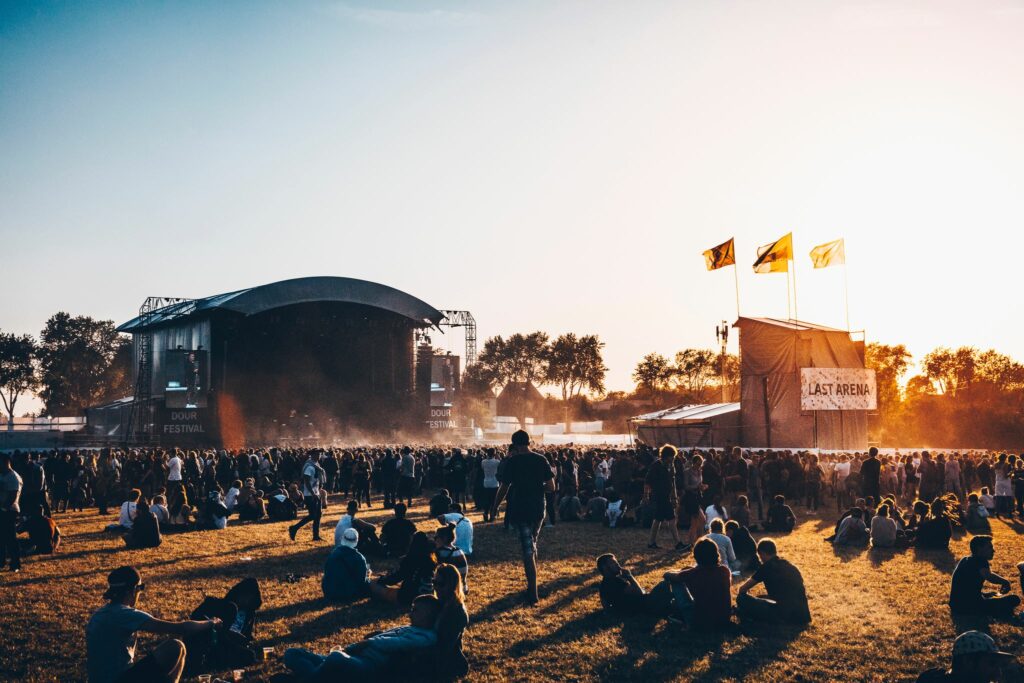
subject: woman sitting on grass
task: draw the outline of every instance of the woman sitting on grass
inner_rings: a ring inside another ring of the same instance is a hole
[[[463,590],[463,579],[458,569],[450,564],[441,564],[436,570],[433,579],[433,587],[441,604],[441,610],[436,623],[438,638],[436,649],[436,664],[434,673],[437,680],[451,680],[465,676],[468,672],[468,662],[463,651],[463,635],[468,623],[468,617]]]
[[[158,519],[150,508],[148,500],[144,497],[140,497],[137,502],[136,515],[132,528],[123,538],[126,545],[129,549],[154,548],[159,546],[162,541]]]
[[[409,605],[419,595],[431,592],[434,571],[437,565],[434,542],[423,532],[418,532],[413,536],[408,552],[401,558],[398,568],[389,574],[369,584],[371,598],[394,604]]]
[[[188,498],[185,488],[182,484],[178,483],[170,490],[169,507],[170,521],[164,530],[166,532],[177,532],[191,529],[193,508],[189,505]]]
[[[450,523],[437,529],[434,537],[435,555],[439,564],[444,563],[456,567],[461,577],[463,590],[468,592],[468,560],[464,552],[454,545],[456,534],[456,524]]]

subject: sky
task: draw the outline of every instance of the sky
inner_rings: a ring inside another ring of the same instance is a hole
[[[471,310],[481,338],[520,331],[595,333],[604,339],[609,389],[630,389],[630,373],[644,353],[715,346],[715,324],[737,317],[733,269],[706,272],[701,251],[735,236],[742,314],[786,317],[786,275],[754,275],[755,248],[793,231],[798,315],[806,320],[845,328],[844,268],[813,271],[807,254],[815,244],[846,238],[850,325],[872,341],[906,344],[918,358],[936,346],[975,345],[1024,359],[1024,332],[1017,266],[1024,251],[1024,0],[823,3],[816,0],[681,2],[433,2],[0,2],[0,270],[8,287],[0,302],[0,330],[38,334],[48,316],[61,310],[124,323],[149,295],[198,297],[294,277],[333,274],[397,286],[439,308]],[[462,337],[435,340],[459,353]]]

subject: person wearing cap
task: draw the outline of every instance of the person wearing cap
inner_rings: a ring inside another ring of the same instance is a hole
[[[326,560],[322,582],[322,588],[325,598],[334,602],[350,602],[368,595],[371,571],[365,556],[356,549],[359,543],[359,534],[353,527],[344,530],[340,536],[336,537],[336,545]]]
[[[1004,671],[1014,658],[1012,654],[999,651],[993,638],[979,631],[973,630],[964,633],[957,637],[952,648],[952,665],[949,670],[939,667],[923,671],[917,679],[917,683],[987,683],[1004,680]]]
[[[135,661],[137,631],[178,636],[184,636],[211,630],[220,623],[218,619],[173,622],[162,620],[136,608],[145,586],[138,571],[134,567],[121,566],[108,575],[108,587],[103,597],[109,602],[93,614],[86,627],[87,669],[89,683],[121,683],[159,681],[177,682],[180,678],[185,664],[186,648],[180,639],[172,639],[160,644],[150,655]]]
[[[970,545],[970,555],[960,560],[952,576],[949,603],[951,611],[956,614],[983,615],[1004,618],[1012,618],[1016,607],[1020,605],[1021,599],[1017,596],[1008,594],[1011,589],[1010,581],[992,572],[989,564],[994,556],[992,537],[987,535],[978,535],[971,538]],[[999,585],[1000,597],[983,594],[982,589],[986,582]]]
[[[507,494],[510,499],[505,519],[517,530],[521,545],[522,557],[527,584],[525,599],[530,605],[538,602],[536,553],[538,539],[545,512],[545,493],[555,492],[554,476],[546,458],[529,449],[530,436],[525,430],[519,430],[512,435],[509,453],[499,474],[500,486],[490,510],[490,518],[495,519],[499,507]]]
[[[0,453],[0,570],[7,563],[9,555],[11,572],[19,572],[21,567],[19,543],[17,537],[17,523],[20,512],[19,501],[22,488],[22,479],[12,467],[10,453]]]

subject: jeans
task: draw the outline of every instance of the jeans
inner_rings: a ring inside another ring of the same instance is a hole
[[[313,522],[313,539],[319,539],[320,524],[322,513],[321,501],[319,496],[307,496],[304,498],[307,511],[307,516],[292,527],[296,532],[309,522]]]
[[[302,648],[289,648],[284,653],[283,660],[286,667],[305,681],[313,682],[342,681],[368,681],[377,679],[377,668],[374,664],[362,657],[350,655],[344,652],[332,652],[326,656],[319,655]]]
[[[687,622],[691,620],[693,612],[693,599],[685,584],[673,583],[663,579],[659,584],[646,595],[644,603],[646,611],[656,616],[675,616]]]

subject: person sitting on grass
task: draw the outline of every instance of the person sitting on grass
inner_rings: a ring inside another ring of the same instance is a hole
[[[200,528],[212,530],[222,530],[227,527],[228,517],[228,510],[224,504],[220,488],[216,487],[208,493],[206,503],[203,508],[198,524]]]
[[[129,549],[157,548],[162,544],[159,521],[150,508],[147,499],[143,496],[138,499],[135,519],[131,530],[123,536],[124,542]]]
[[[400,557],[406,553],[412,538],[417,531],[415,524],[406,518],[407,506],[403,503],[397,503],[393,509],[394,517],[385,522],[381,531],[380,539],[388,557],[396,558]]]
[[[971,493],[968,497],[968,504],[965,516],[965,528],[972,533],[987,534],[991,532],[991,528],[988,509],[983,506],[980,501],[979,495],[975,493]]]
[[[402,666],[412,658],[426,653],[438,643],[438,636],[435,628],[442,605],[436,596],[424,594],[416,597],[412,604],[409,625],[388,630],[347,646],[342,651],[333,651],[327,656],[318,655],[303,648],[290,648],[283,654],[284,665],[302,681],[365,681],[389,679],[392,671]]]
[[[944,500],[937,498],[931,504],[929,517],[920,523],[916,530],[914,544],[917,549],[948,550],[950,540],[952,536],[952,524],[946,513],[947,508]]]
[[[941,667],[926,670],[917,677],[917,683],[985,683],[1003,680],[1020,680],[1006,677],[1006,670],[1014,660],[1014,655],[999,651],[993,638],[979,631],[973,630],[964,633],[957,637],[953,644],[951,668],[947,670]]]
[[[663,578],[671,584],[685,586],[692,600],[690,623],[701,630],[722,628],[731,622],[731,570],[721,562],[720,548],[713,539],[707,537],[697,541],[692,553],[697,566],[683,570],[666,572]],[[713,524],[721,527],[721,519],[715,519]]]
[[[869,534],[863,518],[863,511],[859,508],[855,507],[850,510],[850,515],[842,520],[832,542],[836,546],[855,546],[865,544],[869,538]]]
[[[435,546],[435,554],[438,564],[445,563],[452,565],[458,570],[462,578],[464,591],[468,593],[468,560],[463,550],[455,545],[456,533],[456,526],[451,522],[435,530],[434,542]]]
[[[429,502],[429,516],[435,518],[446,513],[450,510],[453,501],[447,489],[442,488],[438,492]]]
[[[161,494],[154,495],[154,497],[150,506],[150,510],[154,515],[162,527],[170,522],[170,513],[166,501],[165,495]]]
[[[733,519],[726,523],[725,528],[726,534],[731,540],[738,565],[738,571],[756,570],[761,564],[756,551],[756,542],[747,527],[741,526],[737,520]]]
[[[139,489],[132,489],[128,495],[128,499],[121,505],[118,522],[105,527],[107,531],[114,531],[123,532],[130,531],[137,513],[137,505],[142,493]]]
[[[891,548],[895,546],[898,531],[896,522],[890,518],[890,512],[888,504],[882,504],[878,509],[877,513],[872,519],[870,531],[870,541],[872,548]]]
[[[774,496],[773,501],[767,512],[767,519],[764,525],[765,531],[772,532],[779,532],[788,533],[792,531],[795,526],[796,518],[791,508],[786,504],[784,495],[779,494]]]
[[[608,487],[605,492],[608,497],[608,503],[605,515],[605,523],[610,528],[616,528],[619,521],[625,512],[625,504],[622,498],[614,488]]]
[[[468,672],[469,666],[463,650],[463,634],[468,625],[468,612],[465,605],[465,597],[461,576],[457,568],[449,564],[440,564],[435,571],[433,579],[433,587],[441,605],[435,628],[437,635],[436,655],[433,672],[438,680],[451,680],[465,676]]]
[[[394,604],[410,605],[415,597],[431,591],[434,572],[437,565],[434,542],[423,532],[418,531],[414,534],[406,555],[402,557],[397,568],[390,573],[369,583],[369,591],[372,598]]]
[[[240,502],[239,497],[242,491],[242,484],[241,480],[234,480],[226,493],[224,502],[230,514],[238,512],[241,505],[245,503],[249,496],[248,495]]]
[[[579,497],[575,495],[565,496],[559,501],[558,510],[559,519],[564,522],[570,522],[581,521],[583,518],[583,506]]]
[[[738,571],[740,567],[731,539],[725,532],[725,525],[722,518],[715,518],[710,525],[710,532],[704,536],[714,542],[719,549],[721,561],[724,566],[731,571]]]
[[[1015,595],[1007,595],[1011,589],[1011,582],[991,571],[989,562],[994,558],[993,537],[986,535],[972,536],[969,546],[971,554],[959,561],[952,575],[949,603],[951,611],[958,615],[989,616],[1006,619],[1013,618],[1015,610],[1021,604],[1021,599]],[[986,582],[998,585],[1000,596],[984,592],[982,588]]]
[[[103,597],[109,602],[93,614],[86,627],[87,671],[89,683],[124,683],[132,681],[167,681],[175,683],[180,679],[186,659],[186,648],[180,639],[171,639],[160,645],[149,655],[136,662],[136,632],[141,631],[150,633],[183,636],[209,631],[219,626],[219,620],[169,622],[158,619],[136,608],[145,586],[138,571],[129,565],[113,570],[108,577],[108,588]]]
[[[28,538],[21,540],[20,555],[25,556],[35,554],[51,554],[58,551],[61,541],[61,533],[59,528],[51,517],[45,515],[41,507],[36,506],[31,516],[27,517],[17,528],[17,533],[27,533]]]
[[[454,524],[456,536],[455,541],[455,546],[462,550],[466,557],[472,556],[474,530],[472,521],[464,515],[462,506],[458,503],[453,503],[449,512],[438,517],[438,522],[443,525],[446,524]]]
[[[736,502],[730,515],[730,521],[735,520],[740,527],[749,528],[750,524],[750,509],[749,500],[746,495],[738,495]],[[728,531],[728,523],[726,526]]]
[[[350,602],[369,595],[369,590],[371,571],[366,559],[357,549],[359,538],[358,532],[351,528],[344,531],[334,548],[327,558],[322,579],[322,590],[325,598],[332,602],[341,603]]]
[[[596,493],[587,500],[585,520],[591,522],[602,522],[605,520],[608,507],[608,499],[600,493]]]
[[[347,512],[340,517],[334,531],[335,545],[339,544],[345,530],[350,528],[354,529],[359,533],[360,543],[360,550],[363,554],[383,557],[386,553],[377,535],[377,526],[356,517],[359,509],[359,504],[357,500],[350,500],[347,505]]]
[[[620,565],[614,554],[607,553],[596,558],[597,570],[602,578],[599,588],[599,595],[603,608],[622,616],[645,614],[658,617],[672,617],[683,621],[688,615],[693,602],[683,582],[671,583],[665,578],[655,588],[648,592],[641,586],[630,571]]]
[[[743,620],[761,621],[771,623],[808,624],[811,620],[805,588],[801,573],[793,564],[778,556],[775,541],[765,538],[758,543],[757,549],[762,565],[739,589],[736,600],[737,612]],[[767,594],[766,598],[753,596],[748,592],[760,583],[764,583]]]

